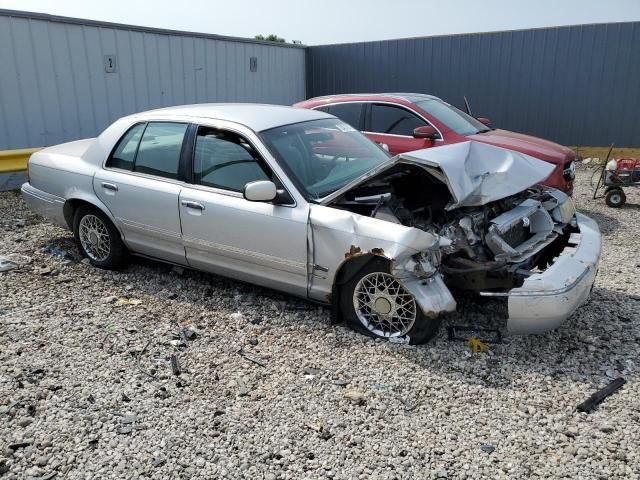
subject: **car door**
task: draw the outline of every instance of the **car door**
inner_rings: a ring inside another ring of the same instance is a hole
[[[182,182],[178,180],[178,168],[184,140],[188,127],[188,123],[164,122],[142,122],[132,126],[122,137],[100,171],[94,177],[93,184],[95,193],[110,211],[123,234],[125,243],[134,252],[155,257],[175,263],[186,264],[185,252],[181,239],[181,229],[178,204]]]
[[[192,184],[181,191],[179,204],[184,245],[189,266],[241,280],[306,296],[307,288],[307,239],[308,203],[292,198],[284,204],[246,201],[242,192],[247,183],[260,180],[272,180],[280,189],[285,188],[278,176],[264,158],[269,153],[259,143],[258,137],[247,130],[201,126],[197,130],[192,158],[193,171]]]
[[[401,106],[383,103],[370,103],[367,108],[364,132],[369,138],[378,143],[387,145],[391,154],[396,155],[402,153],[432,147],[435,143],[432,139],[413,138],[413,130],[418,127],[428,125],[424,120],[408,109]]]

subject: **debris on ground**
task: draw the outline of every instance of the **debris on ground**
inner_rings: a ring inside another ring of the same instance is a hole
[[[120,297],[122,298],[118,298],[117,303],[117,304],[122,305],[140,305],[142,302],[142,300],[134,298]]]
[[[246,354],[246,353],[241,347],[236,353],[248,361],[264,368],[266,368],[267,365],[264,363]]]
[[[241,397],[247,396],[250,392],[250,389],[242,379],[241,379],[237,381],[238,385],[238,395]]]
[[[470,326],[451,325],[447,327],[448,340],[453,341],[462,341],[467,342],[471,336],[480,339],[484,343],[500,343],[502,340],[502,335],[499,329],[491,328],[493,329],[486,328],[482,328]]]
[[[343,396],[344,398],[353,402],[357,404],[362,404],[365,402],[366,398],[365,394],[362,392],[358,390],[354,389],[349,389],[344,392]]]
[[[495,449],[496,448],[492,445],[488,444],[484,444],[480,447],[482,451],[488,454],[491,454]]]
[[[6,258],[7,257],[0,257],[0,273],[2,272],[11,271],[9,270],[15,269],[19,267],[19,264]]]
[[[170,362],[172,373],[177,376],[178,376],[182,373],[177,355],[173,354],[170,358]]]
[[[489,346],[489,345],[483,342],[477,338],[475,337],[471,337],[468,342],[469,344],[470,349],[472,353],[484,353],[489,352],[490,347]]]
[[[589,413],[595,409],[597,405],[601,403],[605,399],[623,387],[626,382],[625,378],[619,377],[612,381],[606,386],[593,394],[586,400],[577,406],[577,410],[580,412],[584,412]]]
[[[56,245],[51,244],[45,247],[44,251],[49,254],[62,257],[67,260],[72,261],[78,261],[79,257],[75,254]]]

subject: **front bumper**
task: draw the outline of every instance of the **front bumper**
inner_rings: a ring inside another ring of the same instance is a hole
[[[595,280],[602,247],[602,238],[596,222],[587,216],[577,213],[576,217],[580,233],[573,234],[569,244],[560,254],[554,264],[542,273],[532,275],[525,280],[522,286],[511,290],[507,293],[509,318],[507,324],[507,329],[510,334],[526,334],[541,333],[558,327],[580,306],[586,301]]]
[[[64,214],[64,207],[65,199],[48,193],[34,187],[27,182],[22,185],[21,190],[25,202],[31,210],[42,216],[52,223],[68,230],[69,226],[66,221]]]

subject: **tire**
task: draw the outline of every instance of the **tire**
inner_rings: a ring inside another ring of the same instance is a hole
[[[84,258],[88,258],[91,264],[99,268],[112,270],[122,268],[128,261],[128,251],[121,239],[119,232],[106,215],[96,208],[84,205],[80,205],[74,214],[73,227],[74,237],[77,247]]]
[[[619,188],[612,188],[606,193],[605,197],[605,201],[608,206],[612,208],[619,208],[625,204],[626,200],[626,196],[623,190]]]
[[[373,259],[343,285],[340,291],[340,307],[344,318],[348,326],[359,333],[400,343],[422,344],[427,342],[436,335],[441,323],[441,318],[430,318],[424,314],[411,294],[390,274],[387,262],[383,260]],[[394,320],[395,325],[403,326],[392,327],[388,320],[376,311],[363,305],[371,302],[370,293],[375,290],[374,285],[385,285],[387,294],[378,295],[380,311],[390,310],[385,314]],[[398,299],[402,299],[405,308],[398,310]],[[392,291],[398,295],[388,294],[390,286]],[[359,309],[356,304],[362,305]]]

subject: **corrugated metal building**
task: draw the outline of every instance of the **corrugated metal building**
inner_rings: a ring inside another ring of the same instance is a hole
[[[50,145],[75,139],[95,136],[117,118],[138,111],[177,104],[232,101],[289,104],[305,99],[305,50],[301,45],[277,44],[230,37],[147,28],[0,9],[0,150]]]
[[[474,114],[490,117],[497,126],[547,138],[569,145],[608,145],[612,142],[621,147],[640,146],[640,22],[630,22],[432,37],[311,47],[307,48],[307,92],[309,97],[337,93],[398,91],[428,93],[438,96],[455,105],[462,106],[464,94],[470,99]]]

